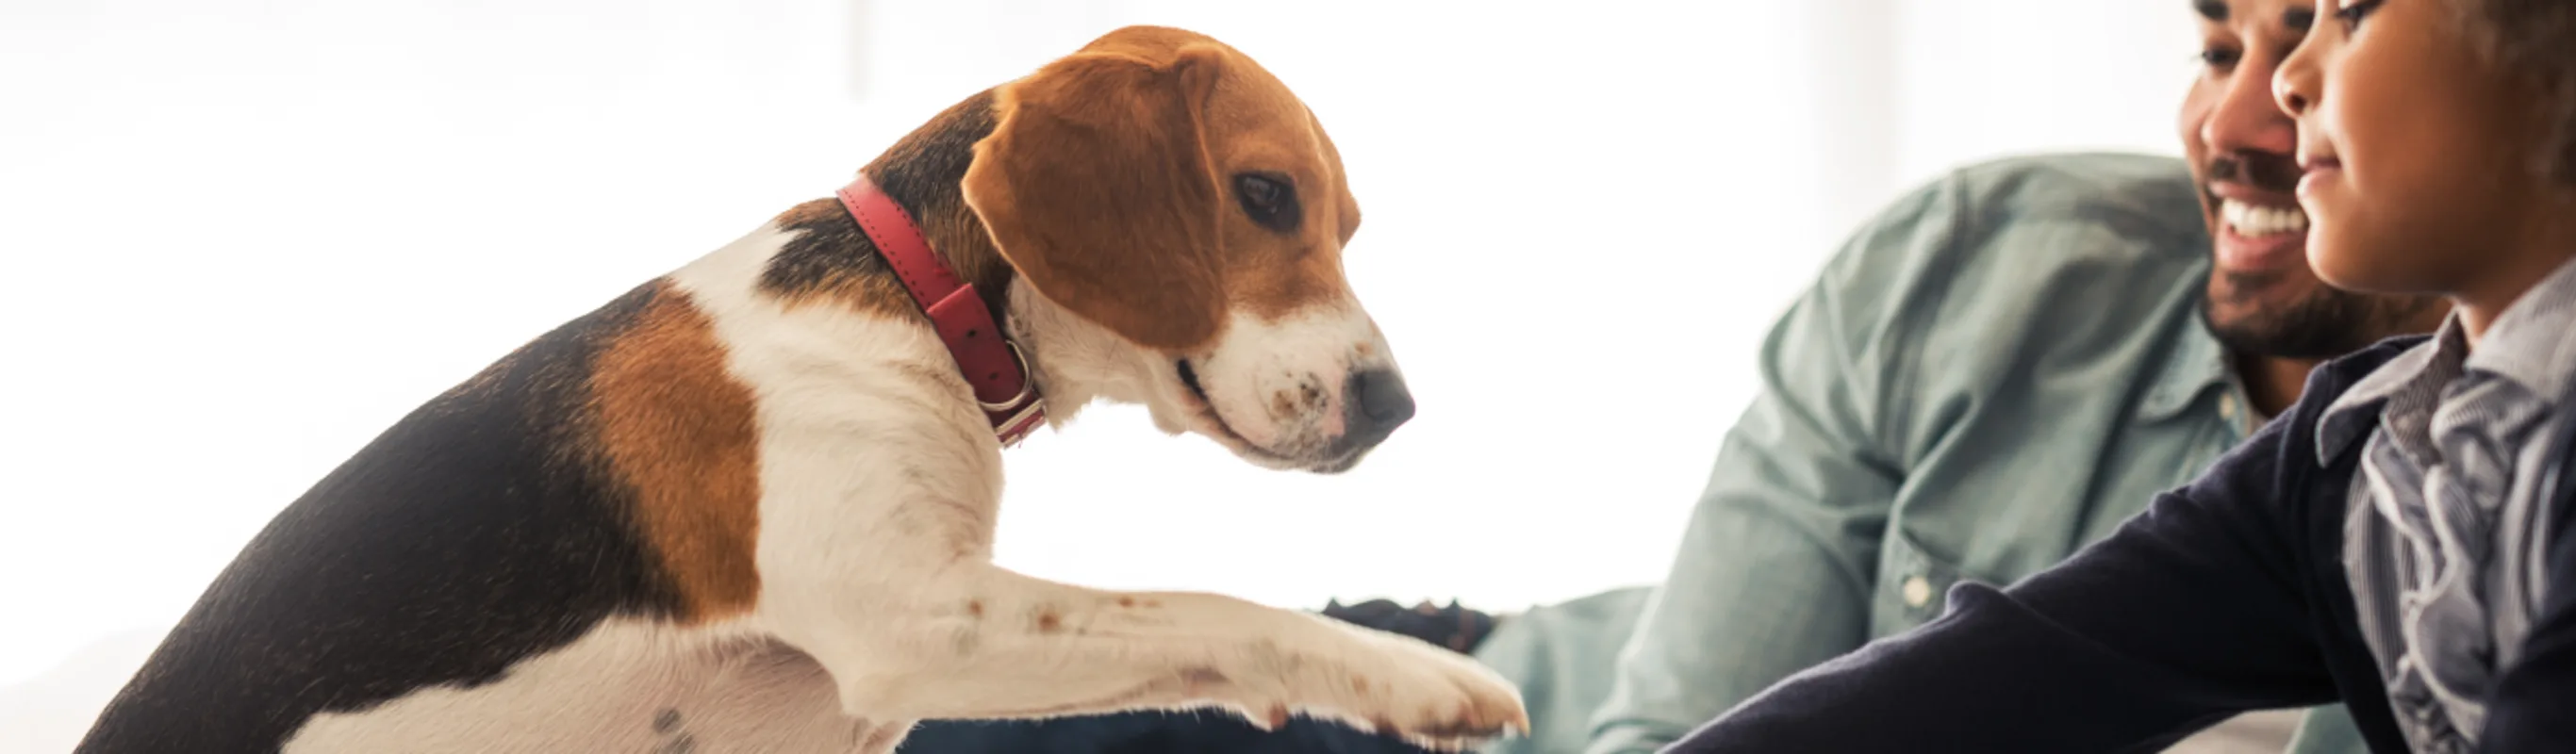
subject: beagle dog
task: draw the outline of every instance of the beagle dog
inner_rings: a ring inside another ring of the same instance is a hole
[[[406,416],[289,506],[224,571],[96,722],[78,752],[891,752],[916,720],[1035,718],[1153,708],[1222,708],[1274,727],[1295,713],[1340,720],[1438,748],[1460,748],[1528,726],[1516,689],[1464,656],[1415,640],[1213,594],[1116,592],[1066,585],[999,568],[990,559],[1006,441],[1098,400],[1144,404],[1162,430],[1206,435],[1261,467],[1331,473],[1349,469],[1413,412],[1387,342],[1345,283],[1340,254],[1361,221],[1333,141],[1290,90],[1247,56],[1211,38],[1171,28],[1131,27],[948,109],[876,158],[840,196],[795,206],[746,236],[536,339]]]

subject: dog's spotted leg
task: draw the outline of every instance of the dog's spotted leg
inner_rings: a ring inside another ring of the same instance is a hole
[[[682,718],[678,710],[673,708],[664,708],[653,718],[652,727],[655,734],[663,737],[661,743],[653,750],[654,754],[692,754],[698,749],[695,737],[682,729]]]
[[[1034,718],[1154,708],[1229,707],[1258,725],[1276,727],[1294,713],[1336,719],[1438,748],[1460,749],[1511,731],[1527,731],[1527,720],[1516,691],[1508,682],[1464,656],[1412,639],[1208,593],[1115,593],[1048,582],[987,564],[958,564],[926,598],[946,602],[919,606],[920,615],[936,616],[908,634],[883,637],[866,671],[839,678],[845,705],[908,718]]]

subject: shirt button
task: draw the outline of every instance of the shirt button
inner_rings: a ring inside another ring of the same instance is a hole
[[[2222,418],[2231,421],[2236,420],[2238,413],[2237,399],[2232,395],[2221,395],[2219,410]]]
[[[1920,608],[1927,605],[1932,595],[1932,586],[1923,575],[1915,575],[1907,578],[1900,586],[1900,596],[1909,607]]]

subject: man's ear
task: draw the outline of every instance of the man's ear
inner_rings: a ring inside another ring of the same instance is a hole
[[[1213,340],[1226,315],[1221,268],[1225,195],[1208,154],[1202,117],[1223,65],[1223,52],[1208,45],[1184,45],[1158,60],[1126,52],[1079,52],[997,90],[998,125],[978,145],[962,186],[965,199],[987,228],[1001,255],[1045,298],[1147,347],[1181,351]]]

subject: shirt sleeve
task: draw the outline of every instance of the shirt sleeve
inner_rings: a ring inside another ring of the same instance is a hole
[[[1877,556],[1901,474],[1879,422],[1886,385],[1900,380],[1909,318],[1898,315],[1907,292],[1920,288],[1926,247],[1949,243],[1950,206],[1933,187],[1900,202],[1853,237],[1767,336],[1758,361],[1763,389],[1726,436],[1667,577],[1654,591],[1620,654],[1609,696],[1595,712],[1589,753],[1653,752],[1710,717],[1798,670],[1854,649],[1866,640]]]
[[[2498,678],[2488,698],[2486,726],[2480,737],[2480,751],[2489,754],[2565,751],[2576,738],[2576,535],[2576,509],[2563,494],[2553,505],[2545,594],[2539,614],[2524,640],[2519,659]],[[2564,468],[2562,484],[2576,484],[2576,468]]]
[[[2288,421],[2276,421],[2217,463],[2205,477],[2158,498],[2112,536],[2005,590],[1968,582],[1952,588],[1944,617],[1797,675],[1694,732],[1667,751],[1694,754],[1729,752],[2152,751],[2243,710],[2318,704],[2337,697],[2312,635],[2301,577],[2298,508],[2276,488]]]

